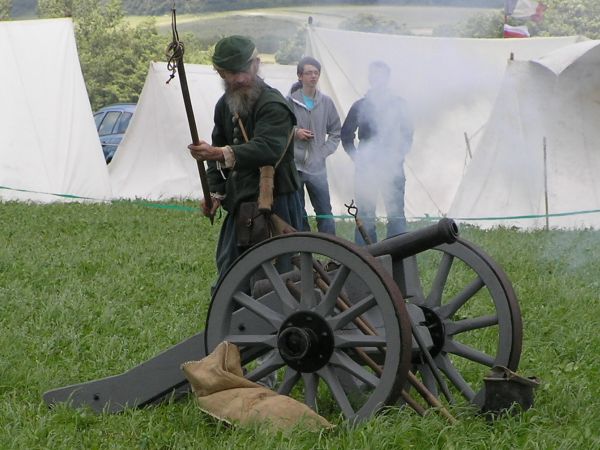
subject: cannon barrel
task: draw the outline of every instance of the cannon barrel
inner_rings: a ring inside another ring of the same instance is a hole
[[[403,259],[445,243],[452,243],[457,240],[459,233],[457,224],[451,219],[443,218],[436,224],[413,231],[395,236],[367,246],[366,249],[374,256],[391,255],[393,259]]]

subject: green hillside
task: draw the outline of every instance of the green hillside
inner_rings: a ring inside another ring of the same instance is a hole
[[[393,21],[413,35],[431,35],[436,27],[460,23],[479,13],[489,11],[489,9],[427,6],[403,6],[381,5],[376,7],[363,5],[349,5],[323,6],[310,5],[309,6],[282,8],[267,8],[248,10],[198,14],[178,14],[178,28],[180,32],[191,32],[205,45],[213,44],[221,36],[232,34],[241,34],[251,36],[256,42],[261,53],[275,53],[283,42],[296,34],[297,30],[312,17],[314,26],[338,28],[344,20],[366,14],[372,14],[378,18]],[[171,32],[171,19],[169,14],[156,17],[156,22],[159,33],[167,35]],[[147,17],[141,16],[128,16],[127,20],[134,25],[140,23]]]
[[[262,8],[292,7],[311,8],[320,7],[324,5],[332,6],[361,5],[370,9],[379,6],[449,6],[495,8],[502,8],[503,0],[428,0],[424,1],[410,0],[370,0],[363,1],[315,0],[240,0],[233,2],[229,0],[179,0],[175,5],[179,13],[202,13],[222,11],[243,10]],[[141,16],[147,16],[151,15],[158,16],[166,14],[170,11],[173,5],[173,0],[122,0],[123,11],[128,15]],[[19,19],[36,17],[38,0],[12,0],[12,18]]]

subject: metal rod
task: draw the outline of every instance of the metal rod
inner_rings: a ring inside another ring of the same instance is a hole
[[[442,404],[416,377],[409,369],[408,374],[408,380],[430,406],[437,408],[443,416],[453,424],[457,423],[457,421]],[[330,284],[329,277],[317,261],[313,260],[313,267],[323,284],[317,284],[323,293]],[[352,321],[365,334],[373,336],[377,336],[378,334],[375,328],[365,319],[358,317]],[[402,394],[403,399],[420,415],[424,415],[425,410],[403,389]],[[360,349],[356,348],[357,354],[374,370],[381,376],[382,370],[365,352]],[[350,308],[349,303],[339,295],[337,302],[342,304],[340,309],[345,310]],[[378,350],[384,355],[387,350],[378,346]],[[413,323],[411,318],[411,326],[414,336],[415,332],[413,327]],[[440,386],[443,391],[444,382]],[[447,396],[451,397],[449,391]],[[371,367],[372,363],[376,367]],[[362,322],[359,326],[359,321]]]
[[[380,377],[382,376],[383,372],[382,368],[363,350],[359,348],[354,348],[354,350],[360,359]],[[401,394],[404,401],[416,412],[421,416],[424,416],[426,411],[406,390],[402,389]],[[291,279],[286,279],[286,286],[292,295],[299,303],[302,294]],[[376,333],[370,329],[368,325],[360,318],[353,319],[353,323],[364,333],[368,335],[376,335]],[[346,310],[350,308],[342,299],[338,297],[336,306],[342,310]],[[323,280],[319,278],[320,283],[319,287],[322,291],[326,290],[328,286]]]
[[[349,214],[354,218],[355,224],[357,228],[365,243],[369,245],[373,243],[368,234],[363,222],[358,215],[358,208],[354,204],[354,200],[352,200],[350,204],[345,204]]]
[[[427,389],[425,385],[421,383],[411,371],[408,371],[408,377],[409,381],[415,388],[432,407],[438,408],[440,414],[450,421],[450,423],[455,424],[457,423],[457,419],[452,416],[449,412],[437,398]]]
[[[439,369],[436,365],[429,351],[417,330],[416,325],[412,317],[408,313],[409,320],[411,324],[412,335],[415,339],[420,350],[424,357],[426,363],[429,367],[440,388],[440,389],[450,404],[454,403],[454,399],[452,395],[449,390],[447,385],[442,377]]]
[[[424,357],[426,364],[428,365],[442,392],[450,404],[455,402],[449,390],[447,385],[444,381],[437,366],[436,366],[430,353],[417,330],[417,327],[409,313],[408,316],[411,327],[412,334],[420,350]],[[356,207],[355,208],[355,212],[353,215],[358,229],[362,237],[367,244],[373,244],[359,219]],[[467,143],[469,147],[468,137],[465,131],[465,139]],[[346,205],[350,212],[351,205]]]
[[[363,350],[359,348],[355,348],[354,350],[361,359],[380,377],[383,375],[383,371],[380,365],[379,365]],[[425,408],[420,404],[404,389],[402,389],[401,394],[402,399],[416,412],[421,416],[424,416],[426,412]]]
[[[177,28],[175,2],[173,2],[172,13],[172,41],[169,47],[169,60],[168,67],[174,72],[175,69],[171,62],[176,61],[176,67],[178,75],[191,136],[193,145],[199,145],[200,141],[198,134],[185,69],[183,58],[184,54],[184,48],[183,44],[179,39]],[[203,161],[196,160],[198,172],[203,192],[204,202],[205,207],[208,211],[212,211],[213,203],[211,196],[205,168]],[[209,216],[212,225],[214,222],[214,215]],[[172,71],[171,78],[175,77]]]
[[[183,54],[177,61],[177,68],[187,117],[193,144],[198,146],[200,142],[193,110],[183,60]],[[199,175],[203,192],[205,205],[208,211],[212,211],[212,199],[210,195],[210,191],[205,168],[203,161],[196,160]],[[209,217],[211,224],[214,223],[214,216],[210,215]]]

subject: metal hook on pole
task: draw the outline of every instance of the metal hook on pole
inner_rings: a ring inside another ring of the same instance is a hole
[[[373,243],[368,234],[361,219],[358,216],[358,209],[354,202],[353,198],[350,204],[343,204],[347,209],[349,215],[353,217],[357,228],[363,239],[367,245],[371,244]]]

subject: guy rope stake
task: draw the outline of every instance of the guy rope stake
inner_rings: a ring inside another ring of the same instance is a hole
[[[183,59],[184,51],[184,45],[179,39],[176,23],[176,12],[174,4],[172,10],[172,41],[167,48],[168,68],[171,72],[170,78],[167,83],[174,78],[176,71],[178,74],[180,83],[185,107],[193,145],[199,145],[200,141],[195,120],[191,101]],[[210,193],[204,162],[197,160],[197,165],[204,197],[204,203],[207,211],[212,211],[212,200]],[[214,215],[210,215],[211,224],[214,223]]]

